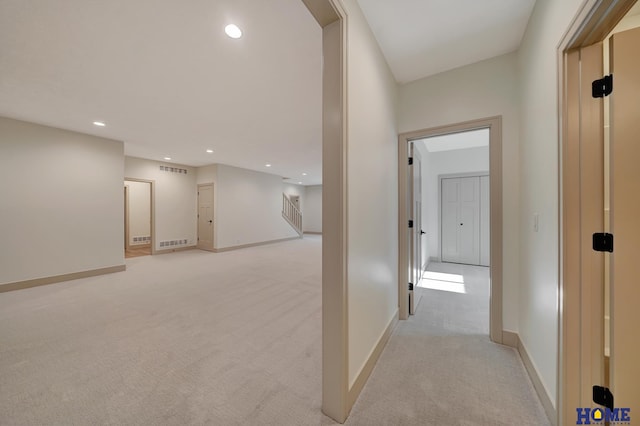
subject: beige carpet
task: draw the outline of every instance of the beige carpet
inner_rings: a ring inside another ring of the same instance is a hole
[[[441,290],[421,289],[422,297],[415,316],[399,323],[353,410],[346,425],[462,425],[549,426],[543,409],[516,350],[508,347],[491,343],[488,336],[489,324],[489,281],[488,268],[461,265],[432,263],[428,269],[445,275],[429,274],[437,279],[421,281],[421,286],[448,288],[462,293]]]
[[[216,254],[197,250],[127,260],[128,271],[122,273],[0,294],[0,425],[292,425],[330,423],[320,412],[321,392],[321,242],[319,235],[284,243]]]
[[[307,236],[300,240],[216,254],[197,250],[129,259],[126,272],[0,294],[0,425],[331,425],[335,423],[321,414],[321,236]],[[445,294],[424,297],[417,316],[399,325],[347,423],[365,425],[545,425],[541,410],[515,351],[489,342],[476,318],[485,314],[471,303],[460,305]]]

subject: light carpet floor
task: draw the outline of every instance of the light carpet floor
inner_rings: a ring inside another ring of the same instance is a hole
[[[172,254],[128,259],[126,272],[0,294],[0,425],[334,425],[333,421],[321,413],[321,237],[305,235],[305,239],[217,254],[194,250]],[[515,350],[489,343],[482,320],[486,308],[439,291],[430,296],[426,292],[416,316],[399,324],[347,422],[353,425],[543,425],[547,423]]]
[[[465,293],[421,288],[422,297],[415,315],[408,320],[399,322],[369,380],[354,407],[346,425],[461,425],[545,426],[549,424],[533,386],[515,349],[492,343],[489,339],[489,268],[432,262],[426,275],[436,276],[434,280],[421,280],[420,286],[443,288],[448,286],[457,291],[464,289]],[[428,272],[446,273],[439,276]]]

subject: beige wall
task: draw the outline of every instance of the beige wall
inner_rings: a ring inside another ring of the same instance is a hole
[[[305,193],[305,207],[303,219],[303,230],[306,232],[322,232],[322,185],[314,185],[312,186],[307,186]]]
[[[164,250],[192,246],[196,244],[197,213],[196,168],[177,164],[161,162],[131,157],[125,157],[125,177],[132,178],[150,180],[155,182],[155,209],[154,213],[155,225],[155,250]],[[160,166],[171,167],[187,170],[186,174],[160,170]],[[187,241],[177,246],[162,246],[163,241]]]
[[[214,236],[214,247],[218,249],[295,237],[299,236],[282,216],[282,202],[283,184],[280,176],[225,165],[217,164],[217,173],[214,213],[217,226]]]
[[[345,0],[344,4],[348,14],[348,57],[347,61],[348,133],[348,288],[349,384],[353,383],[398,308],[397,289],[397,128],[396,118],[397,90],[395,82],[374,37],[367,24],[356,0]]]
[[[556,394],[558,319],[559,230],[558,181],[558,134],[557,47],[582,2],[581,0],[554,1],[550,0],[538,0],[518,54],[518,65],[520,80],[519,95],[521,99],[520,120],[520,141],[521,145],[520,166],[520,211],[521,215],[520,238],[520,287],[519,335],[551,399],[555,404]],[[532,219],[535,212],[539,215],[539,232],[533,232]]]
[[[123,180],[123,146],[121,142],[0,117],[0,193],[3,197],[0,206],[0,233],[2,240],[0,251],[0,284],[54,276],[115,266],[124,265]]]
[[[516,54],[508,54],[426,78],[400,86],[399,121],[400,133],[499,115],[503,116],[503,162],[503,296],[503,329],[513,331],[518,331],[519,236],[520,229],[519,222],[519,151],[518,134],[519,128]]]

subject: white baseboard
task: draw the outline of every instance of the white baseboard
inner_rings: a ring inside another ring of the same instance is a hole
[[[379,340],[348,392],[347,400],[347,413],[349,413],[365,385],[390,337],[398,321],[398,310],[396,310]]]
[[[523,362],[525,368],[529,376],[542,404],[548,419],[552,426],[557,426],[557,412],[547,391],[543,384],[537,371],[524,345],[520,339],[518,334],[514,332],[503,330],[503,344],[515,348],[518,352]]]
[[[157,250],[153,253],[154,255],[161,254],[166,254],[181,251],[192,250],[197,248],[197,246],[193,245],[195,246],[190,246],[174,248],[167,249]]]
[[[232,246],[221,248],[214,248],[213,251],[217,253],[218,252],[223,252],[240,249],[264,245],[281,242],[302,238],[302,236],[295,236],[297,237],[283,238],[284,239],[271,240],[262,242],[246,244],[242,245]]]

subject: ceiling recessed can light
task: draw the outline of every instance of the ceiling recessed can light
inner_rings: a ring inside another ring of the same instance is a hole
[[[171,157],[164,157],[164,160],[168,160],[167,161],[171,160]]]
[[[106,126],[106,124],[104,122],[100,121],[94,121],[93,123],[95,126],[102,127]]]
[[[271,167],[271,164],[267,164],[269,163],[265,164],[265,167]]]
[[[298,184],[302,184],[301,180],[300,182],[299,180]]]
[[[303,176],[307,176],[307,173],[302,173]]]
[[[236,39],[240,38],[242,36],[242,32],[239,27],[233,24],[230,24],[225,27],[225,33],[230,37]]]
[[[209,153],[213,153],[214,151],[210,149],[207,149],[206,152]]]

